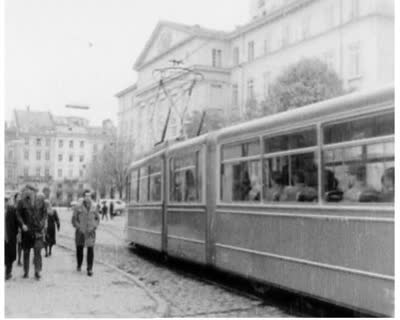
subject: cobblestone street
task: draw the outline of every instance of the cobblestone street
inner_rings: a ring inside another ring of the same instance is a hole
[[[95,258],[119,268],[141,280],[150,290],[167,302],[169,311],[167,316],[176,317],[283,317],[294,316],[274,306],[265,305],[260,299],[243,295],[214,284],[209,281],[204,281],[143,257],[130,250],[124,240],[124,234],[125,216],[120,216],[110,220],[101,221],[97,235],[97,242],[95,252]],[[58,244],[68,247],[72,247],[73,230],[70,222],[71,212],[61,208],[59,214],[62,222],[61,231],[58,237]]]

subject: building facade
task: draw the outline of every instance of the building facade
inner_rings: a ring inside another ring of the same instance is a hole
[[[133,68],[138,72],[138,80],[134,85],[118,93],[119,105],[118,117],[119,135],[131,143],[137,155],[152,148],[160,138],[169,107],[172,105],[172,116],[169,122],[167,138],[178,136],[181,131],[183,110],[189,110],[186,114],[197,110],[216,108],[227,114],[244,114],[248,100],[261,101],[267,97],[269,86],[284,69],[304,57],[321,59],[340,76],[346,89],[360,90],[378,87],[394,81],[394,0],[250,0],[250,22],[230,32],[223,32],[168,22],[159,22]],[[196,81],[189,98],[191,79],[189,74],[175,77],[166,71],[163,86],[166,90],[160,90],[158,70],[171,66],[171,62],[181,67],[185,67],[202,74],[202,79]]]
[[[6,188],[13,189],[18,189],[27,184],[31,184],[41,190],[46,186],[50,187],[55,201],[60,204],[67,204],[76,199],[85,188],[91,188],[88,178],[88,169],[98,154],[109,142],[115,130],[110,120],[104,121],[102,126],[96,127],[90,126],[88,120],[80,117],[66,117],[54,116],[49,112],[33,111],[29,110],[15,110],[13,120],[8,132],[15,132],[15,136],[6,138],[6,162]]]

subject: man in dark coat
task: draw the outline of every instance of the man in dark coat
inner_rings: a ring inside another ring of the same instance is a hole
[[[44,233],[47,216],[47,209],[43,195],[37,196],[35,195],[36,189],[27,186],[23,193],[22,199],[18,202],[17,209],[17,217],[21,226],[22,232],[23,263],[24,269],[24,278],[28,278],[29,272],[29,263],[30,251],[33,247],[34,255],[35,277],[38,281],[41,277],[40,273],[42,268],[41,250],[44,246]]]
[[[113,201],[110,201],[110,217],[111,221],[113,219],[114,211],[114,205]]]
[[[107,221],[108,219],[107,213],[108,209],[106,203],[106,201],[104,201],[103,204],[102,209],[101,207],[102,213],[102,219],[103,221],[106,217]]]
[[[81,268],[83,260],[83,255],[84,247],[87,247],[87,272],[88,276],[93,276],[93,271],[94,249],[97,228],[100,220],[96,204],[92,202],[90,190],[85,190],[83,194],[84,199],[74,209],[72,219],[72,224],[76,230],[75,233],[76,255],[77,259],[77,271],[81,271]]]
[[[9,203],[8,199],[6,197],[5,202],[5,269],[6,273],[5,277],[6,281],[12,277],[12,265],[16,258],[17,235],[18,231],[18,222],[16,213],[16,209],[14,204]],[[14,197],[14,199],[17,199],[18,195],[17,193]]]
[[[51,256],[52,252],[52,246],[56,244],[56,226],[58,231],[60,230],[60,221],[56,210],[54,209],[53,209],[48,212],[47,227],[46,233],[45,252],[45,257]]]

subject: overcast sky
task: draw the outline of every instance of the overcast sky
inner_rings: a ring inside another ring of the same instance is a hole
[[[118,103],[114,94],[135,82],[136,74],[132,66],[159,20],[168,20],[223,30],[231,30],[237,25],[246,23],[249,19],[249,0],[56,0],[5,0],[5,93],[6,119],[10,119],[14,108],[20,109],[30,105],[31,110],[50,110],[57,115],[75,115],[88,117],[93,124],[99,124],[104,118],[110,118],[115,122]],[[90,105],[90,111],[65,109],[66,104]]]

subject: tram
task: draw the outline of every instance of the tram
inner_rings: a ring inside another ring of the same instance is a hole
[[[390,86],[373,91],[355,93],[226,128],[198,137],[166,146],[147,157],[133,163],[130,168],[127,234],[129,242],[157,250],[169,256],[191,261],[245,277],[251,280],[283,288],[358,311],[380,316],[394,316],[394,87]]]

